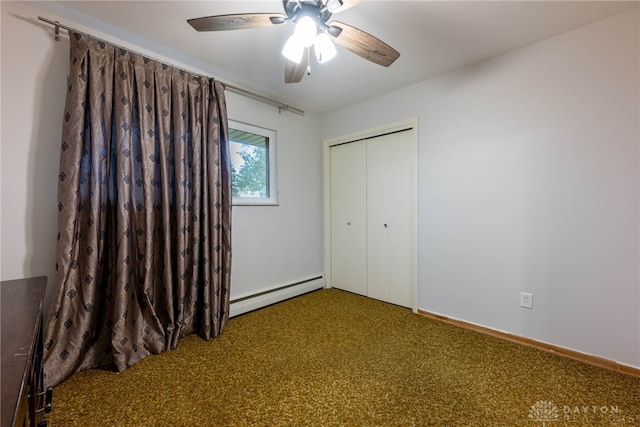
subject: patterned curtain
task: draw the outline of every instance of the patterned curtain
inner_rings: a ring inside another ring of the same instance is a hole
[[[45,327],[44,369],[46,386],[57,385],[76,371],[96,367],[107,367],[122,371],[149,355],[175,348],[182,337],[195,332],[207,340],[220,334],[228,318],[231,256],[231,186],[227,120],[223,85],[208,78],[191,74],[81,34],[71,33],[69,86],[64,114],[58,193],[57,293]]]

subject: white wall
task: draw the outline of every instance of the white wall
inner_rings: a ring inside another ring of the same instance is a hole
[[[419,238],[418,305],[421,309],[640,367],[640,72],[639,17],[637,9],[363,103],[322,116],[323,138],[335,137],[412,117],[419,116]],[[534,310],[518,307],[521,290],[534,293]]]
[[[265,104],[255,105],[255,101],[237,95],[229,94],[227,100],[230,119],[249,123],[276,131],[277,166],[279,190],[279,206],[233,206],[233,216],[232,299],[247,296],[262,291],[323,276],[322,251],[323,228],[322,187],[322,147],[320,141],[319,116],[307,112],[304,117],[291,113],[278,114],[278,109]]]
[[[0,2],[1,22],[1,101],[2,105],[1,128],[1,254],[0,279],[4,280],[41,275],[49,276],[48,301],[52,294],[52,281],[55,277],[55,250],[57,218],[57,181],[60,140],[68,63],[68,43],[55,43],[50,34],[25,20],[34,16],[30,8],[20,4]]]
[[[1,262],[0,279],[5,280],[37,275],[48,275],[47,306],[55,289],[55,245],[57,230],[57,180],[62,117],[68,70],[69,45],[65,30],[59,43],[53,40],[53,27],[37,21],[37,16],[42,15],[191,71],[217,76],[215,67],[189,58],[85,16],[53,3],[40,4],[46,11],[25,3],[4,1],[0,3],[1,21],[1,81],[2,85],[1,150]],[[322,242],[321,147],[319,143],[319,116],[309,112],[304,116],[284,112],[279,114],[277,108],[227,92],[228,113],[231,118],[275,130],[277,138],[280,192],[280,205],[272,207],[234,207],[233,212],[233,233],[232,298],[322,275]]]

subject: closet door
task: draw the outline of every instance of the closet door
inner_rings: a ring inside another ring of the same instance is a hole
[[[335,146],[330,148],[331,176],[330,198],[331,226],[331,279],[333,287],[367,296],[367,253],[366,222],[367,218],[366,207],[366,146],[364,141]]]
[[[370,139],[367,144],[367,246],[368,296],[406,307],[412,306],[411,290],[413,253],[413,230],[414,226],[416,169],[415,164],[416,153],[411,131],[403,131]]]

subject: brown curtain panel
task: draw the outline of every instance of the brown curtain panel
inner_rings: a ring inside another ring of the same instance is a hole
[[[44,371],[46,385],[57,385],[76,371],[97,366],[122,371],[149,355],[175,348],[182,337],[196,332],[207,340],[221,333],[229,314],[231,247],[231,182],[227,119],[223,85],[209,78],[188,73],[85,35],[70,33],[70,75],[64,115],[58,190],[57,294],[45,325]]]

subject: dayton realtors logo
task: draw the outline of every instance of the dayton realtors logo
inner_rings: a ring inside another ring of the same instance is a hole
[[[537,422],[542,422],[542,425],[545,427],[547,422],[553,422],[558,420],[560,416],[558,409],[551,401],[537,401],[531,408],[529,412],[529,418]]]
[[[557,406],[551,401],[541,400],[532,405],[529,411],[528,417],[535,422],[541,422],[544,427],[549,423],[561,422],[565,425],[572,424],[611,425],[637,425],[640,420],[640,415],[626,414],[616,405],[592,405],[588,406],[580,405],[567,405]]]

